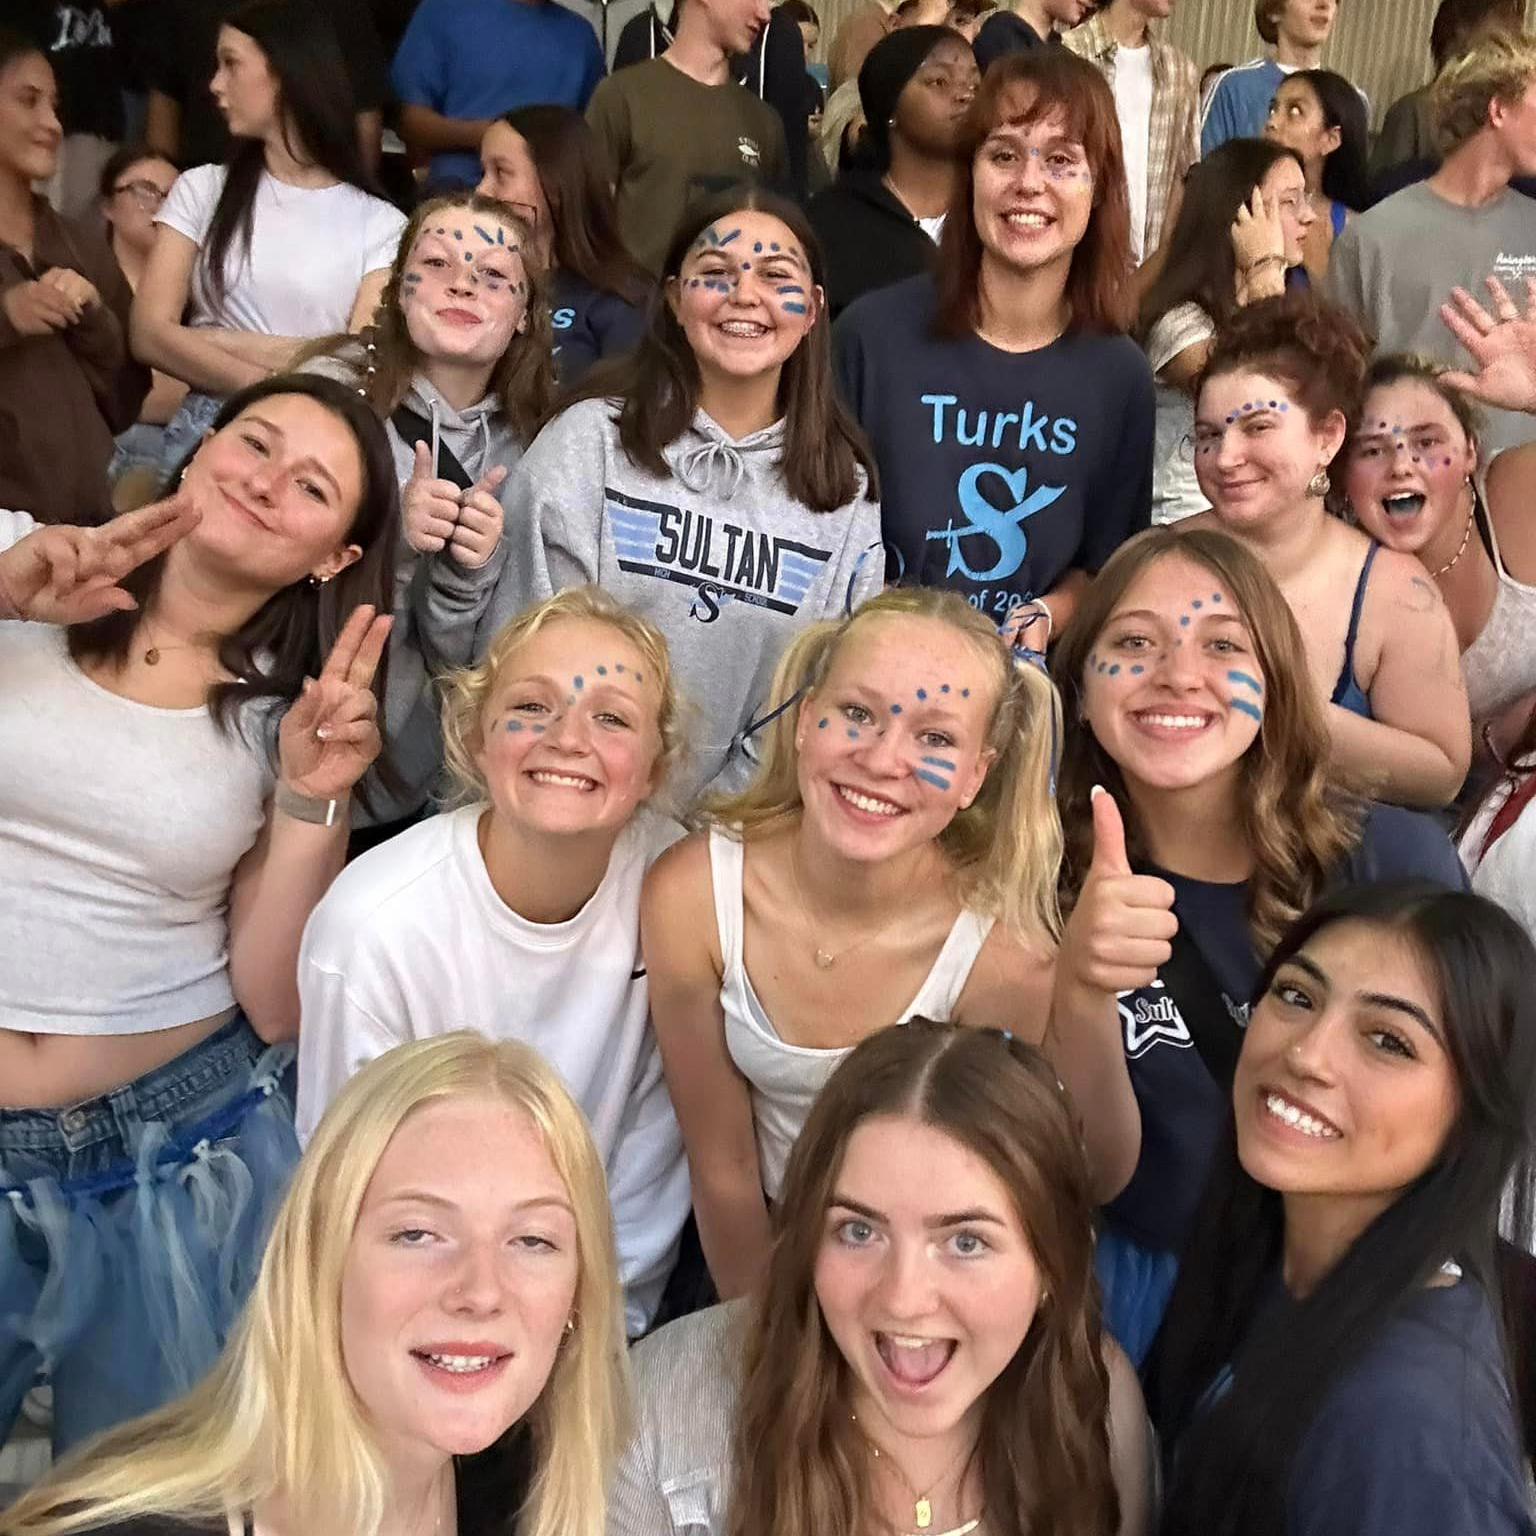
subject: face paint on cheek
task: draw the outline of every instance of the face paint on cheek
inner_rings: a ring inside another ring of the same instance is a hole
[[[524,727],[524,723],[520,720],[513,719],[506,722],[505,730],[510,733],[515,733],[523,731]]]
[[[807,313],[808,306],[804,301],[805,289],[798,285],[789,284],[777,287],[774,292],[782,301],[780,306],[786,313],[800,315]]]
[[[920,780],[944,792],[950,791],[952,785],[952,781],[931,770],[925,768],[916,770],[914,776]]]
[[[937,756],[930,755],[922,757],[921,762],[928,766],[915,770],[914,776],[943,792],[948,792],[952,786],[952,778],[956,765],[954,761]]]
[[[1254,704],[1244,699],[1234,697],[1229,702],[1230,707],[1248,715],[1257,722],[1262,722],[1262,716],[1260,708]]]

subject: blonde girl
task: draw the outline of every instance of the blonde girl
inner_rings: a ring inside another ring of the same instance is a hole
[[[1133,1111],[1123,1073],[1097,1071],[1118,1051],[1111,1003],[1091,987],[1063,987],[1052,969],[1058,931],[1054,884],[1062,845],[1050,779],[1060,717],[1053,687],[1037,666],[1011,663],[992,623],[955,593],[900,589],[869,600],[847,620],[813,625],[791,642],[778,667],[761,771],[746,791],[711,808],[706,829],[664,853],[646,882],[642,921],[657,1033],[692,1172],[695,1210],[706,1260],[722,1297],[742,1295],[764,1274],[770,1248],[768,1203],[777,1197],[789,1152],[819,1089],[852,1047],[882,1026],[919,1016],[1002,1027],[1055,1050],[1058,1071],[1078,1089],[1099,1194],[1111,1194],[1134,1161]]]

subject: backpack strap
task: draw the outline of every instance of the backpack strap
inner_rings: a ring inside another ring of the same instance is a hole
[[[436,443],[436,473],[439,478],[452,482],[462,490],[469,490],[474,482],[452,451],[438,439],[429,420],[409,406],[401,404],[389,418],[404,443],[413,445],[420,441],[430,445]]]

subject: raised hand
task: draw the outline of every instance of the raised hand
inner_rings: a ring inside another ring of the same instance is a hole
[[[447,546],[459,564],[470,569],[480,568],[490,559],[500,541],[503,528],[503,509],[495,493],[505,481],[508,472],[505,465],[496,465],[462,495],[458,520]]]
[[[302,798],[333,801],[346,795],[376,758],[382,745],[377,723],[377,701],[372,686],[393,619],[376,613],[374,607],[362,604],[354,610],[338,636],[318,679],[306,679],[301,694],[282,718],[278,739],[280,777],[284,785]]]
[[[1128,861],[1123,820],[1113,796],[1096,786],[1091,797],[1094,832],[1093,859],[1065,933],[1059,963],[1079,986],[1098,992],[1115,994],[1150,984],[1171,954],[1171,941],[1178,931],[1173,887],[1162,879],[1134,874]]]
[[[127,573],[165,550],[197,525],[200,516],[189,493],[180,489],[166,500],[120,516],[96,529],[67,526],[41,526],[0,554],[0,617],[63,625],[79,623],[138,607],[134,598],[118,584]]]
[[[18,335],[25,337],[39,337],[69,328],[79,317],[79,309],[76,302],[53,286],[37,280],[12,285],[0,299],[0,307]]]
[[[1267,203],[1262,192],[1256,188],[1249,203],[1240,207],[1230,232],[1239,273],[1246,273],[1265,260],[1283,264],[1285,256],[1284,234],[1278,204]]]
[[[1484,280],[1494,307],[1493,315],[1465,288],[1453,288],[1452,299],[1440,307],[1441,318],[1478,364],[1478,373],[1451,371],[1442,375],[1442,383],[1499,408],[1536,413],[1536,279],[1526,278],[1526,308],[1523,315],[1499,279],[1491,276]]]
[[[437,477],[430,447],[419,441],[414,448],[415,461],[411,477],[406,483],[402,499],[402,513],[405,536],[412,549],[422,553],[434,553],[443,549],[454,534],[461,510],[459,488],[454,483]]]

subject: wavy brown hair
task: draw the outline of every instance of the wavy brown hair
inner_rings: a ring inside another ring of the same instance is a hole
[[[1114,794],[1124,816],[1128,851],[1133,864],[1147,857],[1145,841],[1118,763],[1101,746],[1082,714],[1083,683],[1091,651],[1130,587],[1155,561],[1177,555],[1204,567],[1219,582],[1246,624],[1265,682],[1265,709],[1260,731],[1242,759],[1237,799],[1241,824],[1256,864],[1248,895],[1249,924],[1258,948],[1267,951],[1291,922],[1312,904],[1359,838],[1361,802],[1330,769],[1331,750],[1323,711],[1306,667],[1304,644],[1288,603],[1261,561],[1231,536],[1216,530],[1157,527],[1137,535],[1117,551],[1087,589],[1052,658],[1067,717],[1059,796],[1066,852],[1062,868],[1062,902],[1071,908],[1092,860],[1093,826],[1090,793],[1096,783]]]
[[[838,394],[832,367],[829,313],[824,303],[809,330],[781,368],[778,405],[784,416],[784,444],[778,467],[791,497],[815,512],[833,512],[856,500],[862,487],[866,499],[878,500],[878,471],[864,435]],[[650,307],[648,327],[631,354],[592,367],[560,407],[588,398],[615,401],[620,442],[629,460],[660,478],[672,478],[663,451],[688,429],[701,402],[702,382],[698,365],[681,325],[664,297]],[[749,188],[736,188],[699,201],[680,221],[663,266],[663,283],[678,279],[685,258],[705,230],[722,218],[747,211],[768,214],[783,223],[804,251],[813,285],[825,290],[825,265],[818,241],[802,210],[781,197]]]
[[[989,1532],[996,1536],[1079,1536],[1116,1530],[1120,1516],[1108,1445],[1108,1387],[1093,1266],[1093,1207],[1086,1161],[1071,1107],[1053,1069],[1040,1053],[1004,1033],[918,1019],[878,1031],[852,1050],[821,1092],[794,1147],[773,1213],[774,1246],[767,1279],[746,1328],[742,1389],[735,1433],[729,1536],[864,1536],[879,1524],[872,1502],[868,1443],[850,1417],[852,1373],[821,1316],[813,1277],[828,1212],[850,1139],[873,1116],[898,1116],[937,1129],[980,1159],[1007,1188],[1041,1276],[1042,1298],[1018,1351],[984,1393],[977,1456]]]
[[[941,335],[960,336],[974,331],[980,323],[980,273],[983,251],[974,213],[974,165],[987,138],[1002,126],[1028,126],[1060,114],[1066,136],[1082,144],[1095,182],[1093,208],[1083,237],[1073,255],[1064,295],[1070,308],[1069,333],[1123,333],[1130,329],[1134,313],[1129,206],[1123,150],[1113,92],[1098,69],[1063,47],[1006,54],[987,70],[968,112],[956,151],[962,170],[945,224],[936,269],[937,298],[936,327]]]
[[[532,238],[525,224],[506,203],[476,192],[465,191],[428,199],[415,210],[406,225],[371,324],[358,335],[340,334],[324,338],[303,349],[300,360],[335,355],[359,370],[359,391],[385,420],[404,402],[414,377],[422,366],[421,354],[410,334],[400,302],[401,283],[414,245],[429,220],[452,208],[495,219],[518,231],[527,291],[526,328],[514,337],[493,370],[489,385],[502,411],[526,447],[552,405],[556,390],[551,323],[545,277],[531,258]]]

